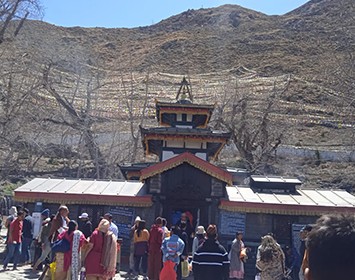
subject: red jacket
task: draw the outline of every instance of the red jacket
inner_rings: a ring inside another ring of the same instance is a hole
[[[21,237],[22,233],[23,221],[17,218],[11,222],[9,230],[10,230],[9,239],[9,243],[15,243],[13,242],[19,243],[23,242]]]
[[[161,252],[161,248],[163,239],[164,233],[163,229],[159,226],[155,224],[151,227],[149,240],[148,245],[149,243],[149,253],[157,253]]]

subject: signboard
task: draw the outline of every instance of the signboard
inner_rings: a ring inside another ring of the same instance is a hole
[[[33,225],[33,237],[35,237],[36,238],[39,234],[42,222],[41,224],[41,213],[39,212],[34,212],[32,213]]]
[[[32,214],[33,224],[33,237],[35,238],[37,237],[39,233],[41,228],[42,220],[41,214],[43,206],[42,202],[36,202],[35,205],[34,210]]]
[[[245,232],[245,228],[246,214],[244,213],[225,211],[221,211],[220,214],[220,221],[219,230],[222,235],[235,236],[236,232],[238,231]]]
[[[113,217],[113,221],[117,226],[119,230],[119,237],[129,239],[129,236],[130,230],[134,222],[135,214],[135,210],[134,208],[126,207],[112,207],[109,212],[111,213]]]

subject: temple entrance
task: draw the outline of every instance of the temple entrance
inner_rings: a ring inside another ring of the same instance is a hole
[[[163,205],[163,215],[167,220],[169,226],[176,225],[180,219],[182,213],[186,214],[193,229],[195,231],[196,227],[200,225],[207,226],[209,222],[209,208],[207,202],[203,203],[196,201],[189,200],[181,201],[171,201],[167,200]]]
[[[169,227],[174,225],[178,225],[182,228],[181,224],[181,220],[183,215],[185,216],[184,220],[186,220],[186,227],[184,231],[188,234],[188,242],[187,246],[189,254],[192,252],[192,244],[195,234],[197,226],[202,225],[206,228],[209,222],[209,204],[204,201],[189,200],[185,200],[167,200],[163,205],[163,215],[167,220]]]
[[[175,225],[180,218],[181,213],[187,213],[190,218],[191,226],[194,232],[198,225],[208,226],[209,220],[209,209],[211,193],[211,176],[187,163],[184,163],[176,167],[165,172],[162,181],[162,189],[165,199],[162,204],[163,208],[163,216],[167,218],[169,225]]]

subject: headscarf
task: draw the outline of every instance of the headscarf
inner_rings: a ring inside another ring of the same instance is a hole
[[[116,273],[116,269],[117,247],[117,239],[113,233],[109,231],[104,235],[104,242],[102,251],[100,264],[103,266],[104,272],[105,277],[110,278],[114,277]]]
[[[102,219],[99,224],[97,230],[98,228],[98,231],[105,233],[107,233],[109,229],[110,225],[110,222],[108,220],[104,219]]]
[[[9,214],[15,216],[16,218],[17,214],[17,208],[14,206],[12,206],[9,210]]]

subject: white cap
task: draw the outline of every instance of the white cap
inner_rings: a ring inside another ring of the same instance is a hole
[[[79,217],[80,219],[84,218],[88,218],[89,217],[88,213],[82,213]]]

